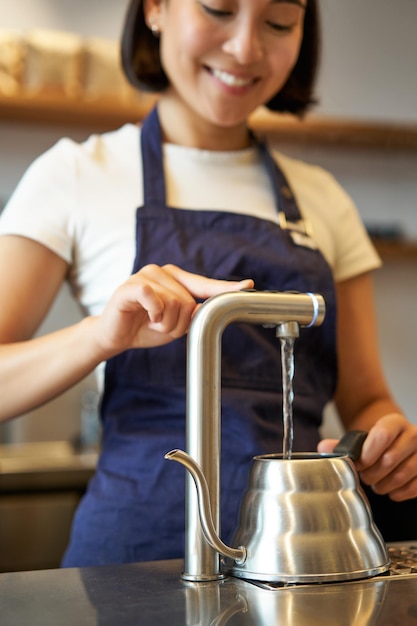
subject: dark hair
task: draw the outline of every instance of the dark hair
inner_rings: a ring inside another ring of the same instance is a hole
[[[130,83],[135,87],[145,91],[158,92],[162,91],[169,86],[169,81],[161,65],[159,50],[160,43],[158,38],[154,36],[146,24],[143,9],[143,0],[131,0],[126,16],[122,36],[121,48],[123,69]],[[313,97],[314,84],[318,66],[320,39],[318,9],[316,0],[308,0],[306,10],[304,25],[304,34],[298,59],[286,83],[280,90],[266,105],[272,111],[293,113],[302,116],[315,101]]]

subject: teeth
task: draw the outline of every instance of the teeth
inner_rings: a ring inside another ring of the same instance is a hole
[[[246,79],[240,78],[221,70],[213,69],[212,72],[214,76],[227,85],[230,86],[240,87],[249,85],[253,81],[250,79]]]

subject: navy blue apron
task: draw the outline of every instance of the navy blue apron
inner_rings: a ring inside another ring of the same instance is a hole
[[[70,546],[64,560],[64,566],[73,566],[177,558],[183,556],[185,469],[164,459],[164,454],[172,448],[185,448],[186,337],[162,347],[126,351],[107,362],[102,410],[103,431],[102,448],[98,469],[77,512]],[[150,263],[161,265],[172,263],[192,272],[219,279],[253,278],[257,290],[316,292],[324,296],[327,308],[326,319],[322,327],[303,329],[295,344],[294,410],[294,450],[316,450],[323,407],[333,395],[336,379],[335,332],[335,294],[331,270],[318,249],[294,243],[299,236],[271,221],[229,212],[173,208],[166,205],[161,132],[156,108],[143,124],[141,135],[143,165],[144,205],[137,210],[136,253],[133,272]],[[222,457],[221,474],[222,496],[222,537],[227,541],[236,526],[240,500],[245,490],[253,455],[282,451],[282,394],[280,344],[273,329],[243,324],[234,324],[225,329],[222,341]],[[297,223],[301,217],[288,183],[264,144],[257,142],[270,182],[277,210],[283,212],[288,223]],[[311,241],[301,235],[302,243]]]

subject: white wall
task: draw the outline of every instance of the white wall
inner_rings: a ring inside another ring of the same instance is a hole
[[[323,57],[318,90],[320,104],[316,112],[321,115],[394,122],[417,123],[417,39],[414,32],[417,21],[417,0],[383,0],[382,0],[321,0],[324,29]],[[282,146],[287,152],[323,165],[333,172],[354,198],[365,220],[371,223],[398,223],[412,239],[417,240],[417,154],[402,152],[385,153],[377,151],[305,148],[290,146]],[[417,306],[416,279],[417,261],[388,262],[375,276],[379,331],[384,365],[394,393],[411,419],[417,422],[415,371],[417,360],[417,331],[415,325]],[[84,36],[93,35],[118,38],[128,0],[13,0],[0,0],[1,27],[25,30],[34,27],[57,29],[77,32]],[[85,129],[0,122],[0,201],[10,195],[19,178],[31,160],[65,133],[79,140],[88,134]],[[51,439],[72,437],[78,431],[82,393],[95,385],[91,378],[72,392],[36,412],[36,416],[17,420],[8,429],[12,436]],[[65,292],[55,307],[44,328],[50,329],[77,319],[78,313]]]
[[[417,40],[415,33],[417,22],[417,0],[330,0],[319,0],[322,16],[324,36],[321,77],[319,90],[322,104],[318,112],[329,115],[378,120],[394,120],[404,122],[417,122]]]
[[[70,31],[78,33],[84,36],[94,35],[118,39],[121,30],[124,13],[128,4],[128,0],[15,0],[11,2],[7,0],[0,0],[1,28],[13,28],[21,30],[37,27]]]

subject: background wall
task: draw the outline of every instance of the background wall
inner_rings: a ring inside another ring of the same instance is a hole
[[[417,40],[414,29],[417,22],[417,2],[413,0],[373,0],[318,0],[323,22],[323,49],[321,75],[318,91],[321,103],[316,112],[336,116],[384,120],[417,121]],[[128,0],[27,0],[0,0],[1,28],[26,29],[36,27],[66,30],[76,32],[84,36],[95,35],[114,38],[119,38]]]
[[[417,23],[417,4],[415,0],[363,0],[318,0],[321,9],[324,37],[321,79],[319,85],[321,105],[316,111],[327,115],[377,120],[392,120],[400,122],[415,122],[417,118],[417,40],[415,36],[415,27]]]
[[[417,1],[410,0],[377,0],[320,0],[324,34],[321,72],[317,90],[320,102],[314,114],[338,117],[404,123],[417,123],[417,39],[414,32],[417,21]],[[392,153],[376,150],[303,147],[283,145],[282,149],[290,154],[321,164],[333,172],[354,198],[365,221],[370,224],[399,225],[410,238],[417,240],[417,153],[396,151]],[[415,323],[417,309],[416,276],[416,261],[387,262],[375,275],[376,296],[383,362],[394,393],[411,419],[417,422],[415,372],[417,360],[417,334]],[[84,36],[93,35],[118,39],[128,0],[13,0],[0,0],[1,27],[22,30],[38,27],[77,32]],[[0,121],[0,206],[12,192],[22,174],[31,161],[64,134],[81,141],[88,133],[85,129],[63,126],[22,124]],[[96,389],[94,379],[90,377],[75,389],[34,413],[15,420],[0,431],[3,440],[33,440],[71,438],[77,436],[80,428],[80,416],[90,399],[89,391]],[[79,319],[79,313],[64,289],[41,332],[67,324]],[[332,418],[326,428],[339,430]]]

